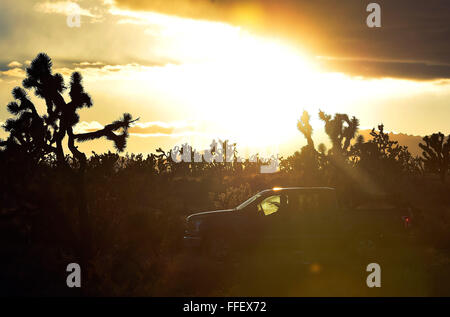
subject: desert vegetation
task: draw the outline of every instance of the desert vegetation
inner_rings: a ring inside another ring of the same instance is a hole
[[[381,290],[383,295],[450,295],[450,186],[446,177],[450,167],[450,140],[440,132],[424,137],[420,145],[423,155],[414,157],[406,147],[390,139],[382,124],[372,130],[370,139],[366,140],[358,135],[359,120],[346,114],[317,113],[332,144],[328,150],[324,144],[315,144],[309,113],[299,111],[299,138],[304,137],[308,144],[289,156],[280,158],[278,173],[260,174],[262,159],[238,161],[235,154],[230,162],[173,162],[171,150],[158,149],[155,153],[148,155],[126,153],[127,130],[135,119],[129,114],[95,132],[76,134],[72,129],[79,120],[78,109],[93,106],[90,96],[84,91],[81,74],[74,73],[68,87],[71,100],[66,102],[61,94],[66,88],[61,75],[52,73],[50,57],[40,53],[28,69],[22,88],[15,88],[12,93],[14,101],[7,105],[12,117],[3,124],[9,138],[0,141],[1,196],[0,201],[0,233],[1,237],[0,294],[51,295],[173,296],[222,295],[328,295],[324,279],[317,274],[314,281],[297,276],[302,269],[282,256],[277,260],[267,261],[259,276],[250,274],[251,268],[244,263],[227,265],[209,262],[200,256],[184,254],[181,243],[185,216],[197,211],[234,207],[256,192],[276,186],[328,186],[337,188],[341,205],[352,207],[362,202],[379,198],[409,206],[419,214],[416,243],[418,250],[408,261],[417,288],[410,288],[407,276],[395,287]],[[77,149],[77,143],[104,137],[112,142],[118,152],[84,154]],[[72,262],[82,263],[83,285],[81,289],[66,288],[66,265]],[[285,273],[300,278],[297,287],[286,286],[276,262],[283,260]],[[34,92],[46,105],[46,114],[39,114],[27,94]],[[236,151],[236,144],[220,140],[215,142],[223,149],[230,147]],[[343,275],[335,272],[347,290],[353,289]],[[337,295],[359,295],[349,291]],[[64,141],[70,152],[64,153]]]

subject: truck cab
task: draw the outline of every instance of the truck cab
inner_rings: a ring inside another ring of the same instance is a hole
[[[263,249],[290,250],[305,252],[320,250],[326,252],[340,250],[354,244],[358,245],[361,239],[369,239],[372,243],[380,236],[389,236],[390,232],[378,232],[387,224],[394,223],[399,226],[392,230],[400,232],[405,220],[410,221],[410,215],[401,215],[397,212],[379,213],[374,210],[369,211],[359,210],[352,211],[339,208],[335,189],[327,187],[290,187],[268,189],[258,193],[234,208],[230,209],[197,213],[191,215],[186,218],[186,229],[184,239],[186,245],[199,247],[210,253],[227,253],[231,250],[239,250],[250,251]]]

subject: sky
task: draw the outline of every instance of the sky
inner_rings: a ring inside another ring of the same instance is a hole
[[[366,24],[368,1],[354,0],[279,1],[271,0],[158,0],[150,1],[128,0],[97,0],[61,1],[1,0],[0,7],[0,103],[0,123],[9,117],[5,106],[12,100],[11,89],[21,84],[28,64],[40,52],[46,52],[53,60],[54,70],[68,79],[73,71],[81,72],[85,89],[95,102],[93,108],[81,110],[77,131],[89,131],[100,128],[128,112],[140,119],[132,129],[127,152],[149,153],[160,147],[168,149],[185,141],[200,149],[207,148],[213,138],[237,142],[242,155],[256,152],[289,154],[305,145],[306,141],[295,127],[303,109],[311,113],[316,143],[328,141],[317,115],[319,109],[329,113],[346,113],[360,119],[361,128],[371,128],[383,123],[388,131],[417,135],[424,135],[439,131],[449,135],[450,88],[450,2],[443,0],[419,1],[415,0],[375,1],[381,5],[381,28],[369,28]],[[84,152],[113,150],[112,144],[103,140],[79,145]],[[80,27],[71,27],[66,20],[76,14],[80,15]],[[40,111],[44,111],[44,102],[32,97]]]

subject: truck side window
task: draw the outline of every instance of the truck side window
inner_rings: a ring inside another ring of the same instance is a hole
[[[314,193],[307,193],[303,194],[304,193],[297,195],[295,202],[295,208],[298,214],[309,214],[317,212],[320,208],[322,204],[319,195]]]
[[[280,207],[281,202],[281,198],[280,195],[274,195],[266,198],[259,204],[258,205],[258,210],[263,212],[266,216],[274,213],[278,211]]]

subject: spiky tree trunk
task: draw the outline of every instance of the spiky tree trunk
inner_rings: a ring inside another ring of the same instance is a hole
[[[27,97],[26,92],[18,87],[13,90],[13,95],[20,103],[15,102],[8,104],[8,110],[14,115],[19,116],[15,119],[9,119],[5,125],[5,130],[10,133],[7,141],[0,141],[0,146],[21,148],[38,161],[51,152],[57,156],[58,169],[70,169],[65,159],[63,147],[63,141],[68,135],[68,147],[79,167],[72,170],[74,190],[77,195],[80,230],[80,256],[83,267],[87,267],[89,259],[92,253],[92,233],[89,215],[85,176],[87,163],[86,155],[78,150],[75,141],[82,142],[102,138],[112,141],[118,151],[123,151],[126,146],[126,141],[130,124],[137,120],[133,120],[130,114],[125,113],[121,119],[107,125],[103,129],[87,133],[75,134],[72,129],[79,121],[78,110],[84,107],[92,107],[92,101],[89,95],[83,90],[81,74],[74,72],[71,77],[70,88],[70,102],[65,101],[62,94],[66,88],[62,75],[58,74],[52,74],[52,62],[46,54],[40,53],[32,62],[27,71],[27,77],[22,81],[25,89],[34,89],[36,96],[44,99],[47,107],[47,114],[41,117],[37,113],[33,104]],[[120,130],[122,132],[118,134],[114,133]]]
[[[314,142],[312,138],[313,129],[310,123],[310,117],[308,112],[307,111],[303,111],[303,113],[301,117],[298,121],[297,126],[298,130],[302,133],[307,140],[308,147],[312,150],[316,147],[314,147]]]

